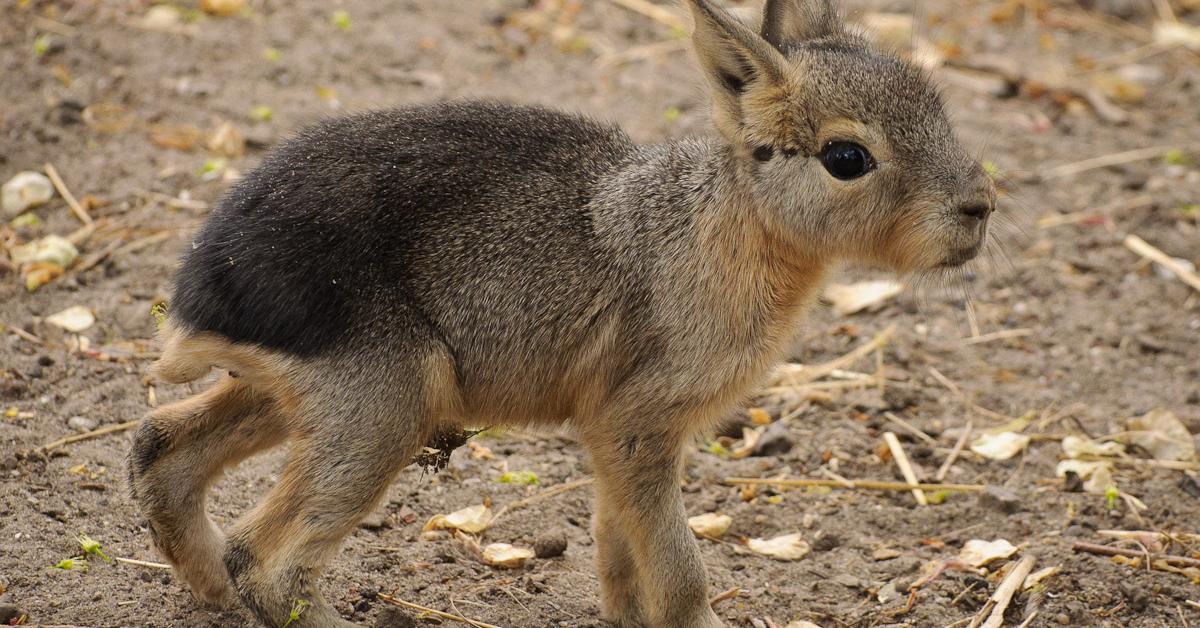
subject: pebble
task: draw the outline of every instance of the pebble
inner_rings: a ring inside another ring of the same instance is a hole
[[[53,197],[54,189],[49,179],[43,174],[32,171],[24,171],[17,174],[0,188],[0,193],[5,218],[11,218],[23,212],[27,209],[43,204]]]
[[[69,427],[79,432],[88,432],[93,430],[100,424],[97,420],[82,416],[71,416],[67,422]]]
[[[1004,487],[993,485],[988,485],[983,492],[979,494],[978,500],[981,506],[1006,514],[1011,514],[1017,512],[1021,507],[1020,497],[1016,492]]]
[[[560,532],[542,535],[535,540],[534,547],[535,556],[540,559],[552,558],[560,556],[564,554],[568,546],[568,541],[565,535]]]
[[[812,544],[813,549],[817,551],[828,551],[834,549],[842,544],[842,540],[837,534],[829,532],[824,532]]]

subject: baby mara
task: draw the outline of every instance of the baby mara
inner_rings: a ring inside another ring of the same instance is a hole
[[[686,0],[695,21],[694,47],[710,87],[718,138],[637,147],[620,130],[582,118],[537,108],[462,102],[362,114],[326,122],[283,144],[232,189],[199,232],[183,260],[155,374],[166,382],[193,382],[215,367],[226,372],[211,389],[150,413],[136,435],[129,460],[131,486],[157,547],[202,601],[224,604],[238,596],[265,626],[281,626],[298,600],[308,603],[295,626],[349,626],[317,590],[317,576],[344,539],[425,443],[469,425],[570,425],[590,454],[596,478],[594,528],[603,612],[617,626],[708,628],[723,625],[707,603],[705,572],[686,520],[677,480],[687,443],[734,407],[777,362],[829,269],[844,261],[866,262],[908,273],[961,265],[980,250],[994,203],[993,185],[956,139],[937,94],[920,72],[847,33],[831,1],[768,0],[759,27],[746,25],[708,0]],[[231,464],[287,441],[291,446],[286,467],[271,493],[224,537],[205,514],[205,491]]]

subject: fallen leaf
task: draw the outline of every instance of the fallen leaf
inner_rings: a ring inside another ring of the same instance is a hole
[[[973,452],[993,460],[1007,460],[1022,452],[1031,440],[1029,436],[1012,432],[1001,432],[997,434],[984,434],[974,441],[970,447]]]
[[[151,126],[149,132],[151,142],[158,146],[186,152],[192,150],[200,140],[202,136],[201,130],[191,124],[156,124]]]
[[[506,543],[493,543],[483,548],[482,555],[485,562],[489,565],[496,567],[509,569],[522,567],[527,561],[535,556],[535,552],[529,549],[517,547]]]
[[[978,539],[971,539],[965,544],[959,555],[959,559],[963,562],[974,567],[981,567],[994,561],[1011,557],[1019,550],[1005,539],[998,539],[990,542]]]
[[[756,553],[781,561],[794,561],[803,558],[810,550],[809,544],[803,540],[799,533],[793,533],[766,540],[755,538],[747,541],[747,547]]]
[[[1069,458],[1079,458],[1083,456],[1118,456],[1124,453],[1125,449],[1124,445],[1118,442],[1112,441],[1102,443],[1078,436],[1070,435],[1063,439],[1061,444],[1065,455]]]
[[[903,284],[890,280],[872,280],[845,285],[841,284],[831,284],[826,287],[824,295],[838,313],[843,316],[853,314],[879,304],[899,294],[903,289]]]
[[[1065,477],[1068,472],[1076,474],[1079,478],[1084,480],[1083,489],[1089,493],[1103,493],[1106,488],[1113,485],[1111,462],[1104,461],[1064,460],[1057,465],[1055,473],[1059,477]]]
[[[727,532],[732,523],[732,518],[728,515],[716,513],[707,513],[690,517],[687,522],[690,529],[698,536],[712,538],[719,538]]]
[[[245,139],[232,123],[225,121],[220,121],[206,136],[206,148],[211,152],[224,157],[235,158],[242,156],[245,150]]]
[[[488,506],[482,504],[462,509],[447,515],[438,514],[431,518],[424,526],[424,531],[429,531],[445,529],[458,530],[468,533],[476,534],[485,530],[489,527],[493,517],[492,510]]]
[[[224,17],[233,15],[241,12],[245,4],[245,0],[201,0],[199,5],[201,10],[211,15]]]
[[[77,333],[86,330],[94,324],[96,319],[92,311],[84,306],[76,305],[44,318],[46,322],[52,325],[59,327],[68,331]]]
[[[1155,459],[1185,461],[1195,458],[1195,445],[1192,435],[1174,413],[1162,408],[1157,408],[1144,415],[1128,421],[1127,426],[1130,431],[1125,438],[1132,444],[1141,447],[1151,454]]]
[[[1200,52],[1200,27],[1194,26],[1181,22],[1173,22],[1161,21],[1154,24],[1153,35],[1155,43],[1166,46],[1180,45]]]

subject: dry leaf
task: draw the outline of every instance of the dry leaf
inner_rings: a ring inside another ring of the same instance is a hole
[[[245,141],[244,137],[233,124],[227,121],[220,121],[206,136],[206,148],[211,152],[229,158],[241,157],[245,150]]]
[[[799,533],[793,533],[766,540],[755,538],[747,541],[747,547],[756,553],[781,561],[794,561],[803,558],[810,550],[809,544],[803,540]]]
[[[981,567],[994,561],[1010,557],[1016,553],[1019,549],[1006,540],[1000,539],[990,542],[978,539],[972,539],[965,544],[959,555],[959,559],[963,562],[974,567]]]
[[[78,256],[78,250],[71,242],[58,235],[49,235],[30,243],[12,248],[9,252],[13,262],[17,264],[38,263],[49,263],[64,268],[70,267]]]
[[[96,319],[92,311],[84,306],[76,305],[44,318],[46,322],[52,325],[59,327],[68,331],[77,333],[86,330],[94,324]]]
[[[1088,439],[1072,435],[1064,438],[1061,444],[1064,452],[1067,457],[1072,459],[1084,456],[1118,456],[1124,453],[1124,445],[1118,442],[1112,441],[1101,443]]]
[[[695,534],[702,537],[719,538],[725,534],[732,524],[732,518],[727,515],[716,513],[706,513],[688,518],[688,526]]]
[[[1145,449],[1156,459],[1184,461],[1193,459],[1195,455],[1195,444],[1191,434],[1173,412],[1157,407],[1143,416],[1129,420],[1127,426],[1130,431],[1126,436],[1129,442]]]
[[[1056,476],[1063,477],[1069,472],[1074,473],[1084,480],[1083,490],[1090,493],[1103,493],[1108,486],[1115,485],[1112,476],[1112,466],[1110,462],[1102,461],[1062,460],[1056,467]]]
[[[899,294],[903,289],[904,285],[892,280],[872,280],[845,285],[839,284],[831,284],[826,287],[824,295],[838,313],[843,316],[853,314],[881,303]]]
[[[529,549],[517,547],[506,543],[493,543],[483,548],[482,557],[487,564],[496,567],[509,569],[522,567],[527,561],[535,556],[535,552]]]
[[[984,434],[974,441],[970,447],[973,452],[993,460],[1007,460],[1022,452],[1031,440],[1029,436],[1012,432],[1001,432],[996,434]]]
[[[480,533],[488,528],[493,518],[492,510],[488,506],[481,504],[459,510],[448,515],[436,515],[429,520],[424,527],[425,531],[445,529],[459,530],[463,532],[474,534]]]
[[[245,0],[200,0],[200,9],[205,12],[215,16],[229,16],[239,13],[244,8]]]
[[[1192,26],[1182,22],[1171,22],[1161,21],[1154,24],[1153,35],[1155,42],[1165,46],[1180,45],[1196,51],[1200,51],[1200,27]]]
[[[191,151],[202,138],[202,132],[195,126],[188,124],[158,124],[150,126],[150,140],[158,146],[183,151]]]

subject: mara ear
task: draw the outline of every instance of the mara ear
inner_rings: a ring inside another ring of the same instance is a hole
[[[765,4],[761,29],[762,37],[777,49],[782,50],[789,44],[838,34],[844,32],[844,23],[833,0],[767,0]]]
[[[751,28],[729,12],[715,5],[709,0],[686,0],[695,21],[693,45],[706,76],[713,87],[719,127],[722,120],[736,121],[740,115],[739,97],[750,83],[762,81],[774,84],[783,81],[786,61],[782,54]]]

